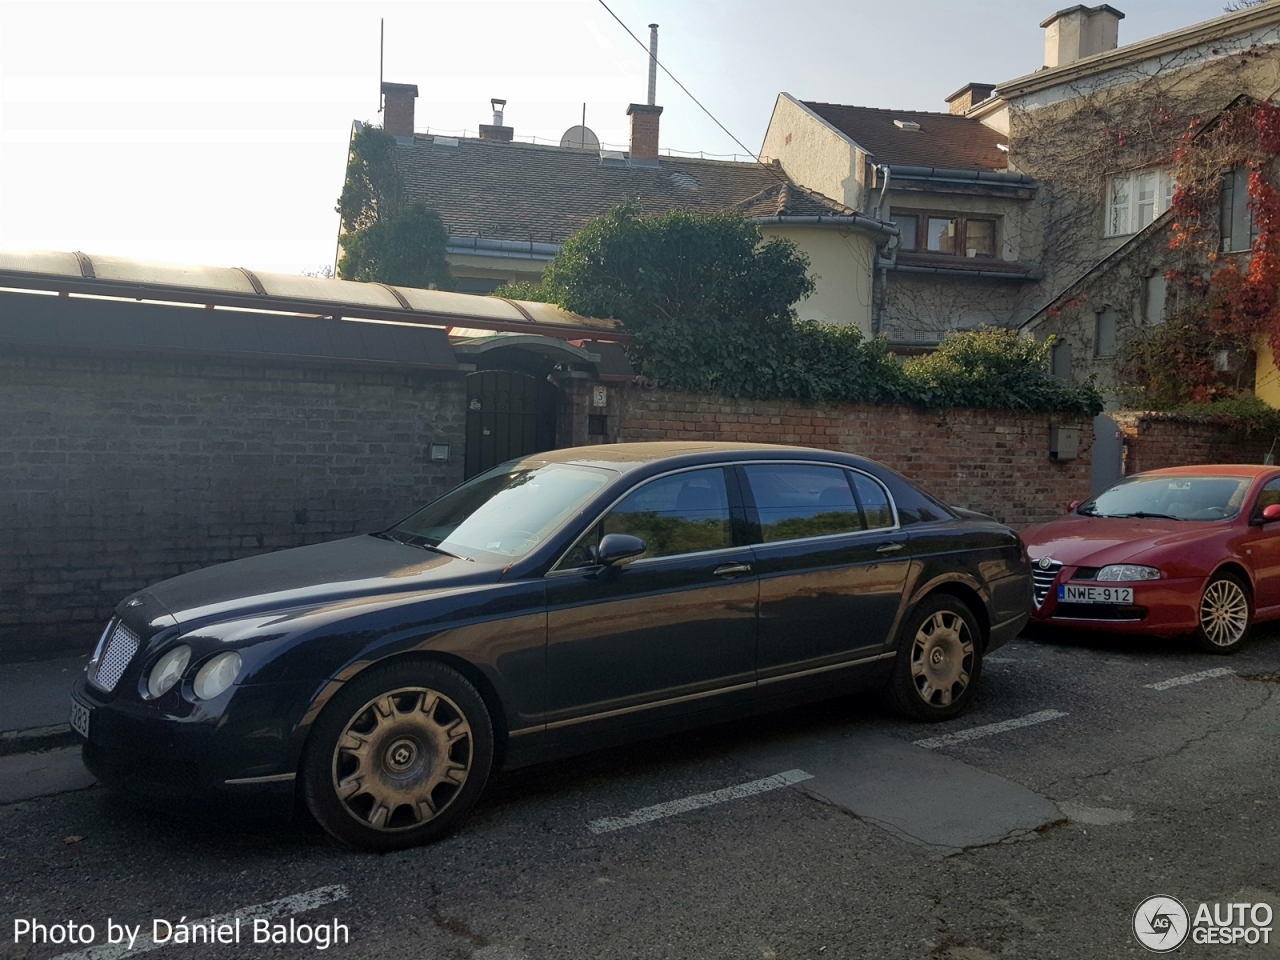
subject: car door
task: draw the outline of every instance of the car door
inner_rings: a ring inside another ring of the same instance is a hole
[[[750,546],[735,544],[734,512],[742,510],[734,476],[719,466],[681,471],[647,481],[619,501],[565,556],[547,576],[548,622],[547,672],[549,730],[562,730],[565,737],[643,722],[666,713],[702,710],[717,691],[750,692],[755,680],[757,583]],[[645,554],[622,566],[607,569],[594,564],[593,547],[610,532],[637,535],[649,545]]]
[[[1262,510],[1269,505],[1280,503],[1280,476],[1266,482],[1259,493],[1250,516],[1256,525],[1251,525],[1245,539],[1246,560],[1250,562],[1255,580],[1254,608],[1260,612],[1280,605],[1280,521],[1264,524],[1260,522]]]
[[[757,674],[761,684],[789,675],[806,674],[818,683],[830,680],[825,673],[884,654],[900,606],[909,564],[907,535],[899,528],[887,488],[867,474],[829,464],[765,462],[740,466],[747,512],[759,525],[759,543],[752,548],[760,582],[760,617]]]

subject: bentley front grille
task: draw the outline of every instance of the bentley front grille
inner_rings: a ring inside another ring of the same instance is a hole
[[[117,622],[109,631],[91,665],[88,674],[88,680],[91,684],[104,692],[112,692],[121,677],[138,650],[140,642],[138,635],[122,623]]]

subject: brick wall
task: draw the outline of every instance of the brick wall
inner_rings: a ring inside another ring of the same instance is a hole
[[[1272,445],[1273,438],[1242,439],[1233,436],[1221,426],[1201,418],[1181,418],[1159,413],[1122,412],[1109,414],[1123,430],[1125,454],[1124,474],[1129,475],[1143,471],[1183,465],[1225,463],[1245,463],[1260,464]]]
[[[618,392],[621,416],[616,439],[624,441],[659,440],[715,440],[782,443],[832,449],[876,459],[898,471],[950,504],[979,511],[1018,528],[1060,517],[1069,501],[1089,494],[1092,425],[1081,418],[987,410],[918,411],[913,408],[712,398],[638,387]],[[1081,455],[1074,461],[1055,463],[1048,459],[1049,427],[1052,421],[1081,427]]]
[[[0,660],[87,649],[120,598],[148,584],[207,564],[377,529],[462,481],[466,385],[455,375],[391,368],[331,364],[142,360],[9,353],[0,357],[0,603]],[[427,446],[434,440],[452,443],[448,463],[430,463]]]

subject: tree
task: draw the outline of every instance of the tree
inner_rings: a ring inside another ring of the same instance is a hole
[[[631,356],[644,374],[676,389],[733,396],[882,403],[902,402],[925,406],[985,406],[1094,413],[1102,404],[1093,386],[1068,384],[1047,376],[1046,345],[1025,341],[1012,331],[987,331],[954,337],[929,364],[911,360],[900,366],[881,340],[866,340],[858,328],[798,320],[793,305],[813,290],[806,257],[787,239],[763,240],[756,225],[732,213],[705,215],[681,210],[643,218],[635,202],[625,202],[569,239],[546,269],[540,284],[508,286],[495,292],[498,296],[554,302],[577,313],[618,319],[635,338]]]
[[[352,139],[346,178],[336,209],[342,221],[342,254],[337,265],[339,278],[428,288],[449,289],[453,286],[446,255],[448,231],[438,213],[420,202],[405,202],[404,182],[394,162],[395,139],[376,127],[364,124]]]

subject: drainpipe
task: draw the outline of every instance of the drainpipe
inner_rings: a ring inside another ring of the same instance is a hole
[[[900,242],[896,233],[889,238],[884,247],[888,259],[881,259],[877,249],[877,258],[880,276],[879,281],[880,294],[877,299],[872,321],[872,334],[877,337],[882,331],[883,312],[887,295],[887,270],[896,263],[896,256]],[[879,163],[876,168],[878,174],[883,177],[880,193],[874,211],[875,220],[881,220],[885,200],[891,177],[889,165]]]

